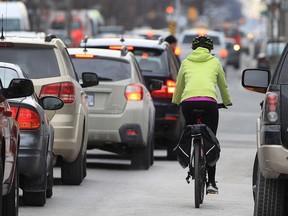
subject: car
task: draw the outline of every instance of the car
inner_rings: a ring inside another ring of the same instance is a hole
[[[6,98],[13,98],[30,96],[34,92],[32,80],[18,78],[16,79],[12,79],[7,88],[3,88],[1,80],[0,83],[0,146],[1,151],[0,158],[0,179],[1,183],[0,192],[0,214],[3,216],[17,216],[19,207],[19,181],[18,166],[19,164],[17,160],[18,156],[18,150],[20,138],[20,134],[19,127],[17,122],[12,116],[12,112],[10,108],[9,104]]]
[[[54,134],[54,129],[50,122],[46,117],[45,110],[57,110],[63,108],[63,101],[57,97],[49,96],[38,98],[35,92],[31,96],[23,98],[8,99],[9,104],[12,112],[12,116],[17,120],[20,130],[20,143],[18,157],[18,172],[20,176],[19,180],[20,186],[23,192],[23,203],[26,205],[43,206],[46,202],[46,197],[50,198],[53,193],[53,156]],[[3,86],[7,88],[13,78],[20,78],[27,79],[27,77],[18,65],[4,62],[0,62],[0,78],[2,81]]]
[[[226,48],[225,37],[224,33],[219,31],[217,31],[201,28],[193,28],[191,29],[187,29],[182,31],[179,36],[178,44],[181,53],[180,56],[181,61],[183,61],[189,54],[192,50],[192,40],[198,36],[204,35],[207,36],[211,38],[213,42],[214,48],[211,52],[213,54],[219,59],[221,63],[224,70],[224,72],[227,66],[227,62],[228,52]]]
[[[153,164],[154,154],[154,137],[155,109],[150,91],[161,89],[162,81],[151,80],[149,84],[150,89],[147,89],[138,64],[133,54],[123,47],[123,50],[113,50],[89,48],[69,48],[68,50],[76,70],[77,74],[81,77],[83,71],[95,72],[99,78],[99,83],[96,87],[83,88],[88,96],[87,101],[89,108],[89,122],[88,149],[98,148],[104,150],[127,155],[131,158],[131,164],[134,169],[148,169]]]
[[[283,39],[272,39],[268,40],[264,40],[261,47],[260,52],[257,56],[257,67],[261,69],[266,69],[272,71],[274,71],[280,57],[286,45],[286,41]]]
[[[226,46],[228,52],[227,61],[227,65],[232,65],[235,69],[239,69],[241,61],[240,62],[241,57],[241,53],[240,46],[236,44],[235,43],[233,39],[225,38]]]
[[[174,149],[181,136],[181,132],[184,126],[184,118],[180,108],[171,104],[173,92],[175,88],[177,75],[179,68],[179,63],[175,57],[172,49],[168,43],[161,38],[157,40],[126,38],[120,37],[122,38],[107,38],[103,39],[91,38],[82,41],[80,45],[82,47],[93,48],[112,49],[119,50],[122,46],[126,46],[128,50],[134,54],[139,65],[146,84],[146,87],[149,88],[149,82],[154,79],[162,80],[163,84],[161,90],[155,90],[151,92],[156,112],[155,117],[155,128],[154,132],[155,142],[155,147],[167,148],[167,159],[176,160],[176,154]]]
[[[257,149],[254,162],[252,183],[253,193],[255,201],[254,210],[254,216],[263,215],[287,215],[287,211],[286,204],[288,199],[287,196],[287,187],[288,167],[287,163],[288,153],[288,139],[287,128],[288,116],[286,111],[288,108],[287,100],[288,94],[288,76],[287,72],[288,62],[288,45],[286,45],[278,62],[278,64],[274,72],[272,73],[268,70],[256,68],[257,69],[247,69],[242,72],[242,86],[248,90],[264,94],[264,99],[261,103],[261,111],[259,116],[256,121],[256,125]]]
[[[63,184],[70,185],[80,185],[87,173],[86,170],[86,153],[88,133],[88,108],[86,102],[86,95],[82,86],[91,86],[97,83],[97,76],[93,73],[82,73],[82,84],[80,84],[72,62],[68,53],[67,48],[60,39],[52,35],[47,35],[45,39],[37,38],[6,37],[0,41],[1,50],[0,51],[0,61],[16,64],[22,69],[29,79],[33,81],[36,93],[39,98],[47,96],[53,96],[58,97],[63,100],[64,106],[58,110],[45,110],[46,115],[54,128],[54,145],[53,149],[54,159],[54,165],[57,164],[61,165],[61,180]]]

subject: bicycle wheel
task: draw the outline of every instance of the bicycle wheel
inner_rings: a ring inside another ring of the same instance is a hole
[[[195,173],[194,190],[195,198],[195,207],[198,208],[199,208],[200,204],[202,204],[204,199],[204,191],[206,182],[205,173],[205,164],[203,158],[203,153],[205,152],[201,152],[201,140],[199,139],[195,139],[194,142],[194,165]]]

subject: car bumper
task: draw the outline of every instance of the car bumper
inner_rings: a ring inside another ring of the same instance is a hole
[[[129,108],[126,107],[125,112],[118,114],[97,114],[89,113],[89,122],[88,139],[88,143],[87,148],[90,149],[99,146],[125,145],[129,147],[136,146],[143,146],[147,144],[147,140],[151,125],[151,118],[154,118],[154,114],[147,114],[150,112],[143,112],[143,106],[137,106],[135,103],[134,106]]]
[[[84,126],[84,114],[77,114],[73,113],[76,115],[55,115],[51,121],[54,128],[54,144],[53,151],[54,155],[58,156],[62,156],[63,159],[68,162],[73,162],[77,157],[82,145],[83,141],[83,136],[87,136],[87,118]],[[82,147],[86,150],[86,142],[84,141],[85,146]]]
[[[258,142],[257,150],[259,165],[260,170],[263,176],[268,179],[273,179],[277,178],[282,174],[286,175],[288,172],[287,160],[288,156],[288,149],[287,149],[281,145],[280,125],[265,125],[261,127],[261,130],[258,129],[259,136],[258,137]]]
[[[24,131],[20,131],[20,144],[18,157],[19,165],[18,163],[19,174],[25,175],[26,177],[31,178],[36,178],[41,176],[46,169],[47,152],[48,144],[49,141],[48,136],[42,136],[39,131],[33,131],[28,132]]]

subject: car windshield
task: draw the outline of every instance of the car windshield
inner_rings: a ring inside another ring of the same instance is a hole
[[[193,39],[197,37],[199,35],[193,34],[188,34],[184,36],[182,43],[185,44],[192,44]],[[220,45],[220,41],[218,36],[214,36],[208,35],[206,36],[208,37],[212,40],[214,45]]]
[[[72,60],[77,73],[78,77],[82,77],[82,73],[85,72],[95,72],[98,76],[99,77],[99,81],[118,81],[126,79],[129,79],[131,76],[131,67],[129,63],[128,62],[116,59],[106,58],[100,58],[100,57],[88,59],[86,58],[74,58],[72,55]]]
[[[13,63],[19,65],[27,76],[31,79],[37,79],[60,76],[60,72],[55,53],[53,49],[42,48],[14,47],[7,47],[4,49],[0,49],[0,61],[4,62]]]
[[[9,85],[12,79],[17,78],[19,77],[17,71],[16,71],[13,69],[5,67],[0,67],[0,77],[2,84],[4,88],[8,88]]]

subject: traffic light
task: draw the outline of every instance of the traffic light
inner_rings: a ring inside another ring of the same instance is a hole
[[[176,34],[175,33],[176,27],[176,22],[171,21],[170,23],[169,21],[169,30],[172,35]]]

